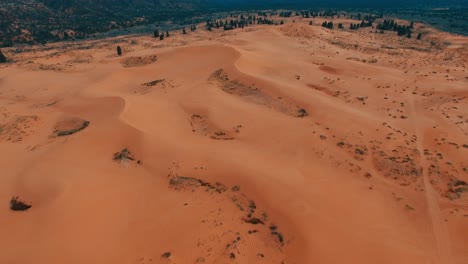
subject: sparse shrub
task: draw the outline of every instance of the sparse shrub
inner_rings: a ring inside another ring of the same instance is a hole
[[[308,114],[306,110],[302,108],[298,110],[297,113],[297,117],[303,118],[304,117],[308,116]]]
[[[132,153],[126,148],[123,149],[123,150],[114,154],[113,160],[115,161],[134,160],[134,157]]]
[[[5,55],[3,54],[1,50],[0,51],[0,63],[6,63],[7,59]]]
[[[10,201],[10,209],[14,211],[25,211],[32,207],[32,206],[25,203],[21,201],[18,201],[18,197],[12,197],[12,199]]]

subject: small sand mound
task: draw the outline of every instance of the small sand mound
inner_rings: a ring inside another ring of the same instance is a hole
[[[341,72],[337,69],[329,66],[325,66],[323,65],[319,67],[319,69],[327,73],[333,74],[336,75],[340,73]]]
[[[128,57],[121,60],[121,64],[125,67],[135,67],[142,66],[146,65],[151,64],[157,61],[157,56],[155,55],[149,55],[151,56],[141,57]]]
[[[68,136],[76,133],[88,127],[90,123],[91,122],[78,118],[71,118],[69,119],[63,120],[58,122],[55,127],[54,134],[56,136],[60,136],[58,137],[64,136]]]

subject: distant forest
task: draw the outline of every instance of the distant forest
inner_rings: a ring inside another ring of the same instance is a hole
[[[390,1],[362,0],[217,0],[0,0],[0,47],[18,44],[31,44],[44,43],[51,41],[88,38],[94,34],[113,30],[126,29],[141,25],[149,25],[171,20],[178,23],[194,23],[214,13],[247,10],[253,11],[286,9],[291,10],[322,10],[330,9],[380,13],[383,12],[411,20],[419,20],[448,31],[466,35],[468,31],[468,0],[396,0]]]

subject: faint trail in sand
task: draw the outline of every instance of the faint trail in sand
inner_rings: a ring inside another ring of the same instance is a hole
[[[438,259],[436,262],[430,262],[432,263],[449,264],[453,263],[450,245],[450,240],[446,224],[441,218],[440,214],[441,212],[438,199],[438,193],[434,189],[426,172],[427,168],[426,159],[421,155],[420,163],[422,170],[422,174],[425,192],[425,197],[429,212],[432,227],[437,249]],[[417,147],[420,154],[425,152],[423,144],[424,133],[421,129],[416,107],[413,98],[410,101],[410,106],[414,123],[415,133],[417,137]]]

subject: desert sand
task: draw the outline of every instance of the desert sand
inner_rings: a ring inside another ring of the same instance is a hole
[[[185,35],[175,32],[163,42],[145,35],[2,49],[11,62],[0,67],[0,263],[17,264],[85,263],[89,264],[210,263],[353,263],[468,264],[468,71],[468,38],[438,31],[423,24],[416,24],[416,30],[424,33],[423,41],[398,37],[395,32],[371,33],[366,28],[357,31],[325,29],[319,26],[322,20],[297,19],[280,26],[257,25],[231,31],[200,29]],[[12,197],[33,207],[25,211],[9,210]],[[123,47],[123,57],[116,56],[116,45]]]

